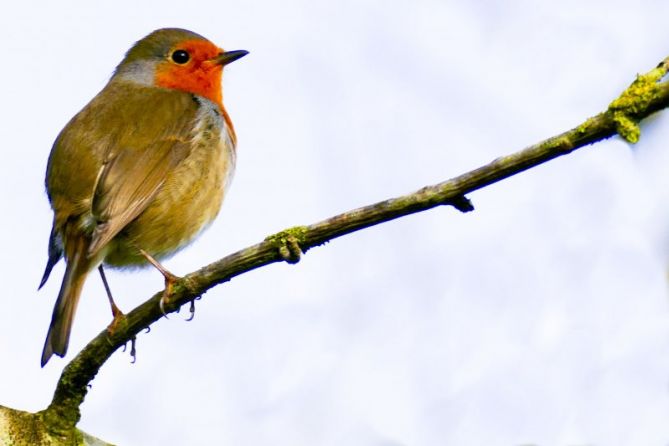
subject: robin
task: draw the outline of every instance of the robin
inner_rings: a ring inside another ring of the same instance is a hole
[[[120,268],[153,264],[164,274],[167,291],[176,278],[160,265],[159,260],[173,254],[194,239],[217,215],[233,174],[236,155],[236,136],[231,120],[222,103],[222,71],[224,66],[246,55],[247,51],[224,51],[205,38],[187,29],[158,29],[136,43],[127,53],[104,88],[62,130],[55,141],[49,157],[45,183],[48,196],[54,215],[48,250],[48,261],[40,286],[45,284],[54,265],[64,256],[66,268],[41,357],[41,366],[45,365],[53,354],[63,357],[67,351],[72,324],[84,282],[89,273],[97,267],[107,291],[115,321],[124,316],[114,304],[104,273],[103,265]]]

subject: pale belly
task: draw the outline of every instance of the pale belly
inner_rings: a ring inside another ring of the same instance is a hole
[[[219,138],[207,132],[204,137],[194,138],[194,148],[190,155],[170,174],[156,196],[145,210],[116,236],[109,245],[105,255],[105,263],[116,267],[139,266],[147,263],[140,253],[140,248],[159,259],[168,257],[187,245],[199,235],[217,216],[234,170],[235,158],[234,147],[226,133]]]

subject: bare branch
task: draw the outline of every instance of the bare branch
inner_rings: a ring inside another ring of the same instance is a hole
[[[629,142],[637,142],[640,133],[638,122],[669,104],[669,82],[659,82],[669,69],[669,57],[648,73],[640,76],[604,111],[572,129],[515,153],[501,157],[484,166],[441,183],[423,188],[413,193],[349,211],[308,226],[298,226],[268,237],[262,242],[227,256],[184,277],[177,282],[165,310],[170,313],[214,287],[246,272],[278,261],[297,262],[301,253],[340,236],[404,216],[443,205],[450,205],[463,212],[474,210],[466,194],[484,187],[582,147],[618,134]],[[100,368],[111,355],[162,316],[159,304],[162,292],[158,293],[129,313],[125,322],[112,336],[104,329],[64,368],[50,406],[40,414],[54,432],[67,432],[75,426],[80,417],[79,407],[87,393],[88,387]]]

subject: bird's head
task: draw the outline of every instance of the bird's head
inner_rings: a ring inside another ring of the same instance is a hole
[[[142,85],[175,89],[197,94],[221,105],[222,98],[221,77],[223,67],[249,53],[243,50],[231,51],[226,52],[202,36],[188,30],[173,28],[156,30],[133,45],[117,68],[112,79],[135,82]]]

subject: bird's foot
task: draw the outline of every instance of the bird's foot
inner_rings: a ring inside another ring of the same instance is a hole
[[[196,297],[196,298],[190,301],[190,305],[189,310],[190,315],[189,317],[184,320],[186,321],[192,321],[194,317],[195,313],[195,300],[197,300],[201,299],[201,295],[200,297]]]
[[[167,314],[165,310],[165,305],[167,305],[172,294],[175,282],[176,284],[181,278],[173,274],[166,270],[161,270],[165,279],[165,287],[159,303],[160,309],[163,315],[167,318]]]
[[[126,317],[124,313],[113,303],[112,307],[113,321],[108,325],[107,330],[109,336],[113,336],[119,327],[126,323]]]
[[[136,336],[133,336],[130,340],[131,344],[130,351],[130,355],[132,359],[131,362],[133,365],[136,361]],[[123,350],[121,351],[125,352],[127,347],[127,343],[123,345]]]
[[[140,248],[140,253],[164,276],[165,282],[165,287],[159,303],[160,310],[167,319],[167,313],[165,310],[165,306],[169,303],[169,299],[173,292],[173,286],[181,279],[169,271],[152,256],[144,250]]]
[[[113,346],[113,339],[118,329],[126,325],[127,325],[127,319],[124,313],[119,310],[117,306],[114,303],[112,306],[113,319],[107,327],[107,341]],[[134,336],[133,338],[133,351],[134,349]],[[125,352],[125,345],[124,350]]]

